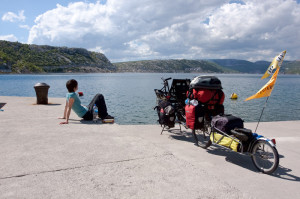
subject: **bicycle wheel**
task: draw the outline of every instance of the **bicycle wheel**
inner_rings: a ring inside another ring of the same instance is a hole
[[[210,134],[211,130],[210,129],[210,125],[208,124],[204,124],[203,128],[201,129],[203,130],[192,130],[193,135],[195,140],[196,145],[201,147],[205,149],[209,147],[212,143],[210,139]]]
[[[277,168],[279,164],[279,156],[276,148],[270,145],[267,141],[261,140],[259,140],[254,146],[252,150],[252,155],[251,157],[254,164],[257,169],[263,173],[268,174],[270,174],[274,172]]]

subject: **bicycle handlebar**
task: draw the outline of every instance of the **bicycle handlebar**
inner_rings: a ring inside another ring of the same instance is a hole
[[[170,77],[165,79],[162,77],[161,79],[164,81],[167,81],[173,78]]]

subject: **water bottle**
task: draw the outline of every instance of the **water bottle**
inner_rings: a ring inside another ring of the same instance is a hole
[[[185,101],[185,104],[188,105],[189,105],[190,101],[190,99],[188,97]]]
[[[97,104],[94,104],[93,109],[93,122],[97,123],[95,122],[97,122],[98,108],[96,105]]]
[[[190,104],[194,106],[197,106],[198,105],[198,101],[194,99],[190,101]]]

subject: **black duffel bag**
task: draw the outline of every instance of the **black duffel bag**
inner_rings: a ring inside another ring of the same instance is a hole
[[[241,118],[234,116],[230,114],[224,114],[222,115],[218,115],[212,118],[212,122],[211,123],[212,127],[217,129],[218,130],[222,131],[228,134],[231,134],[231,130],[235,128],[244,128],[244,122]]]

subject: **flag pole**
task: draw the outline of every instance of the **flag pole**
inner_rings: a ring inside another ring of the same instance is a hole
[[[267,103],[272,91],[274,86],[281,66],[286,53],[286,51],[282,51],[278,56],[274,58],[270,65],[265,73],[262,78],[263,79],[269,76],[275,67],[276,68],[277,68],[275,72],[272,76],[268,83],[263,86],[256,94],[246,99],[245,101],[250,100],[255,98],[259,98],[268,96],[266,100],[265,104],[263,108],[257,124],[255,131],[255,134],[257,129],[263,114],[264,110],[266,107]]]
[[[256,133],[256,131],[257,129],[263,114],[264,110],[266,107],[269,97],[269,95],[266,100],[265,104],[263,108],[259,119],[254,133]]]

